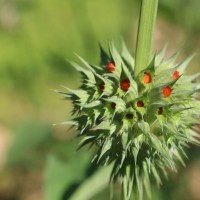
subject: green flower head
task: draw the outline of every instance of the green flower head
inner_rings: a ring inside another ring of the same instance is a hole
[[[154,177],[157,184],[161,184],[160,172],[167,173],[166,168],[176,170],[176,161],[180,161],[184,166],[183,156],[185,156],[184,148],[188,143],[199,144],[196,124],[199,124],[200,103],[197,99],[198,92],[200,91],[200,84],[196,83],[196,78],[200,75],[186,75],[185,70],[193,56],[179,64],[175,64],[177,53],[166,61],[164,58],[166,47],[153,57],[146,69],[135,75],[135,64],[134,59],[129,52],[123,43],[122,54],[119,54],[112,42],[109,45],[109,55],[100,46],[101,58],[100,66],[95,66],[78,57],[83,64],[83,67],[73,62],[72,64],[82,75],[82,86],[77,90],[73,90],[66,88],[68,92],[62,92],[73,104],[73,117],[71,123],[77,128],[79,135],[83,138],[80,144],[80,148],[88,144],[97,146],[97,151],[93,161],[102,165],[107,165],[112,164],[113,168],[110,179],[112,184],[117,180],[121,181],[124,188],[124,195],[125,199],[129,199],[132,191],[133,185],[137,185],[140,195],[142,195],[143,187],[150,197],[151,196],[150,185],[150,174]]]

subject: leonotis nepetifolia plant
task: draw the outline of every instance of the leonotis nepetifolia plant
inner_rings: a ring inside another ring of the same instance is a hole
[[[121,181],[123,188],[123,195],[125,200],[129,200],[131,196],[133,186],[137,185],[141,200],[144,187],[149,197],[151,196],[150,183],[150,176],[151,174],[159,186],[161,183],[160,175],[162,171],[166,176],[168,168],[176,171],[176,161],[180,161],[184,166],[184,161],[182,157],[186,156],[184,149],[189,143],[200,144],[199,140],[198,129],[196,125],[199,124],[200,106],[197,96],[200,90],[200,85],[195,81],[200,74],[192,75],[186,75],[185,70],[193,56],[191,56],[180,64],[176,64],[177,53],[165,61],[166,46],[152,58],[152,50],[153,36],[157,12],[158,0],[141,0],[141,8],[136,48],[135,59],[131,56],[124,43],[120,55],[111,41],[108,54],[100,46],[101,58],[100,66],[95,66],[90,64],[78,56],[84,66],[83,67],[74,62],[70,62],[82,75],[82,85],[78,90],[74,90],[66,88],[68,92],[61,92],[66,98],[71,100],[73,104],[73,117],[71,121],[67,123],[76,127],[82,139],[79,148],[88,145],[95,145],[97,149],[93,162],[102,165],[113,165],[110,179],[112,184],[117,180]]]
[[[124,43],[121,56],[117,51],[112,42],[109,44],[109,53],[106,53],[101,46],[101,61],[99,66],[95,66],[90,64],[78,56],[84,66],[83,67],[74,62],[70,62],[82,75],[82,85],[79,90],[74,90],[67,88],[67,92],[61,92],[66,98],[71,100],[73,104],[73,119],[69,123],[76,127],[83,140],[80,144],[79,148],[88,144],[97,146],[97,153],[92,161],[104,165],[113,164],[113,169],[111,175],[111,182],[113,183],[118,179],[122,181],[124,192],[124,198],[129,199],[134,184],[136,184],[141,195],[144,186],[148,196],[151,196],[149,174],[153,175],[158,185],[161,185],[160,170],[166,174],[166,167],[176,171],[176,161],[179,160],[184,166],[183,156],[185,156],[184,147],[190,143],[199,144],[197,131],[195,125],[199,123],[200,103],[197,99],[197,95],[200,90],[200,85],[195,81],[199,74],[195,75],[186,75],[185,70],[190,61],[192,56],[179,64],[175,64],[177,54],[164,61],[166,46],[154,57],[149,65],[137,75],[135,73],[135,64],[134,59],[128,51]]]

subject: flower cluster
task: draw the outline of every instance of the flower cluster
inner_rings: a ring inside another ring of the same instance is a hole
[[[137,185],[141,196],[144,187],[148,195],[151,196],[150,187],[150,175],[151,173],[158,185],[161,184],[160,171],[166,173],[166,168],[176,169],[176,161],[179,160],[183,165],[184,163],[181,155],[185,155],[183,148],[188,142],[198,144],[197,136],[195,128],[199,120],[200,104],[196,97],[200,89],[200,85],[195,82],[198,75],[189,76],[184,73],[186,68],[192,57],[189,58],[179,64],[175,64],[176,54],[167,60],[164,59],[166,48],[163,48],[152,60],[148,67],[138,74],[135,74],[135,61],[123,43],[122,53],[120,55],[114,46],[111,42],[109,48],[109,55],[100,46],[101,54],[101,61],[99,66],[91,65],[80,57],[79,58],[85,67],[82,67],[76,63],[71,63],[82,75],[82,86],[77,90],[73,90],[66,88],[69,92],[61,92],[68,98],[72,100],[74,106],[73,111],[74,118],[69,123],[77,127],[79,134],[83,139],[80,144],[80,148],[88,144],[97,146],[97,152],[93,160],[95,162],[104,165],[113,164],[113,169],[111,175],[111,183],[121,179],[124,189],[124,198],[129,199],[131,194],[133,185]]]

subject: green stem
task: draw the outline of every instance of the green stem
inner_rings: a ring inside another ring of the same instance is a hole
[[[144,70],[149,64],[151,60],[152,54],[152,48],[155,25],[155,23],[157,14],[158,0],[142,0],[141,7],[140,15],[138,32],[136,50],[136,62],[135,73],[136,77],[138,75],[140,71]]]

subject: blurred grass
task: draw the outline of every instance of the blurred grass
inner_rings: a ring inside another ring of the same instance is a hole
[[[29,200],[27,196],[23,198],[17,189],[13,185],[11,188],[12,177],[18,176],[12,171],[19,167],[23,167],[22,171],[16,171],[20,175],[24,174],[24,170],[32,173],[34,165],[38,171],[39,176],[45,165],[46,154],[51,154],[57,159],[67,159],[67,163],[70,163],[71,152],[75,150],[75,145],[68,141],[74,131],[67,131],[68,127],[60,126],[52,127],[52,124],[64,121],[69,117],[69,113],[71,108],[71,104],[62,100],[60,96],[53,92],[51,89],[60,89],[60,85],[66,85],[72,88],[78,87],[80,78],[77,72],[67,63],[67,59],[77,60],[73,53],[77,53],[92,63],[98,64],[99,60],[98,41],[106,48],[108,40],[113,39],[119,48],[120,46],[120,40],[122,36],[133,54],[137,29],[137,22],[139,11],[140,0],[62,0],[58,1],[54,0],[50,1],[46,0],[2,0],[0,3],[0,89],[1,93],[0,104],[0,126],[6,127],[11,133],[14,139],[9,152],[8,157],[11,167],[0,173],[1,180],[0,182],[0,199],[24,199]],[[183,45],[182,57],[189,55],[196,51],[197,55],[191,65],[189,73],[199,71],[200,54],[200,16],[199,12],[200,4],[200,0],[160,0],[160,5],[158,15],[158,23],[155,37],[160,39],[155,39],[155,48],[162,47],[168,40],[171,51]],[[1,197],[4,193],[1,189],[2,185],[6,187],[8,192],[14,188],[12,197]],[[168,193],[164,194],[157,193],[158,199],[162,196],[162,199],[169,197],[173,189],[169,189]],[[107,197],[108,191],[106,190],[99,195],[93,199],[102,199]],[[199,159],[196,153],[194,160]],[[177,179],[173,186],[177,183]],[[19,186],[23,187],[23,183]]]

